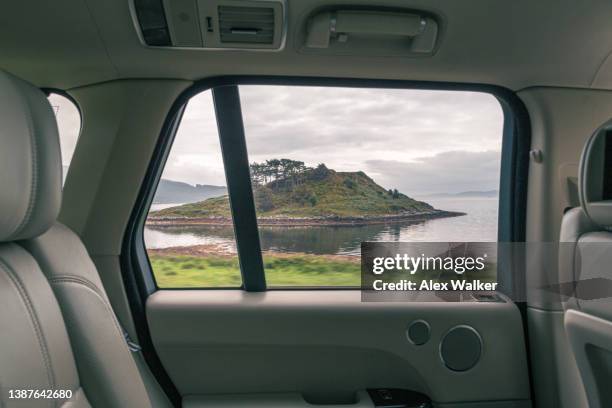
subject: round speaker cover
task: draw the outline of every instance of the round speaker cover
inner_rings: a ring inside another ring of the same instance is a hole
[[[449,370],[458,371],[466,371],[474,367],[478,362],[480,358],[482,350],[482,340],[478,332],[473,327],[463,325],[456,326],[449,330],[443,338],[440,344],[440,355],[443,362]]]
[[[430,327],[428,323],[422,320],[417,320],[412,322],[409,326],[407,330],[407,336],[409,341],[415,345],[422,345],[429,341],[430,337]]]

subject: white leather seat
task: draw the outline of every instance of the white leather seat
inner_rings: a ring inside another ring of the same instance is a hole
[[[77,235],[64,225],[55,222],[49,230],[38,237],[19,243],[34,256],[48,280],[58,300],[67,326],[82,384],[92,405],[96,407],[161,407],[169,405],[153,378],[149,378],[149,390],[147,388],[134,358],[124,338],[123,331],[119,324],[108,299],[95,266]],[[145,367],[143,375],[151,375]]]
[[[165,407],[171,405],[146,367],[140,367],[128,347],[94,265],[80,239],[69,229],[56,221],[61,201],[61,162],[57,126],[53,112],[44,94],[37,88],[13,76],[0,71],[0,323],[2,330],[0,337],[0,406],[31,406],[110,407]],[[65,389],[74,391],[70,400],[14,400],[7,392],[12,389]]]
[[[48,282],[34,258],[14,241],[36,237],[45,232],[53,223],[59,211],[61,178],[59,142],[54,115],[45,97],[40,90],[10,75],[0,73],[0,325],[0,407],[90,407],[89,403],[81,383],[66,328],[59,305]],[[21,390],[54,391],[64,390],[72,394],[70,398],[49,399],[43,398],[14,399]]]
[[[597,130],[587,142],[581,157],[579,180],[580,207],[570,210],[564,215],[561,228],[559,269],[561,282],[573,284],[573,293],[565,303],[564,325],[570,345],[579,369],[590,407],[612,407],[612,390],[608,384],[612,375],[612,173],[612,120]]]

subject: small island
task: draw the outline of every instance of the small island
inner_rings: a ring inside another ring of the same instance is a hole
[[[362,225],[406,221],[416,221],[436,218],[460,216],[464,213],[435,209],[428,203],[411,198],[395,189],[385,189],[362,171],[350,172],[339,172],[329,168],[323,163],[314,168],[305,166],[304,162],[287,159],[272,159],[262,163],[252,163],[250,166],[254,197],[259,225],[282,226],[292,226],[327,225],[331,226]],[[223,195],[206,199],[202,201],[171,207],[150,213],[146,223],[150,225],[162,226],[167,225],[221,225],[232,224],[228,195]]]

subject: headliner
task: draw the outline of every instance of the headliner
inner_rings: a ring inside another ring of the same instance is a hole
[[[612,1],[602,0],[577,2],[573,0],[408,0],[391,0],[378,3],[387,6],[399,6],[432,11],[443,18],[440,47],[434,57],[385,57],[327,56],[299,53],[296,39],[304,18],[314,9],[329,4],[373,4],[367,1],[288,0],[289,29],[286,48],[279,52],[188,50],[151,49],[140,44],[129,11],[128,0],[59,0],[51,1],[21,0],[4,3],[0,19],[0,66],[41,86],[67,89],[110,80],[128,78],[167,78],[192,80],[221,75],[285,75],[399,79],[482,83],[502,86],[515,90],[536,86],[549,86],[612,89]]]

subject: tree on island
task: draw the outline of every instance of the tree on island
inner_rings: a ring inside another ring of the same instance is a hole
[[[274,190],[286,189],[291,191],[295,187],[303,184],[305,180],[323,180],[330,172],[324,164],[320,164],[315,168],[306,166],[304,162],[284,158],[282,159],[271,159],[261,163],[253,162],[250,166],[252,181],[255,186],[267,186]]]
[[[250,164],[250,171],[252,180],[256,206],[259,211],[270,211],[275,208],[274,199],[274,193],[288,193],[292,201],[301,206],[316,206],[320,199],[308,183],[324,181],[333,174],[338,174],[322,163],[313,168],[306,166],[305,162],[283,158],[279,159],[273,158],[260,163],[254,162]],[[358,181],[352,176],[347,176],[342,182],[345,187],[352,190],[358,188]],[[394,200],[407,197],[396,189],[389,189],[386,193]],[[358,171],[355,175],[369,179],[365,173]],[[384,194],[384,190],[378,190],[378,195]]]

